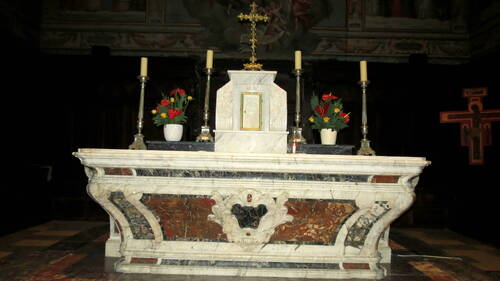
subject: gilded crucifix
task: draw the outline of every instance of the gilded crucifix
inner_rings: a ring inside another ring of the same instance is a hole
[[[246,20],[250,22],[250,39],[249,39],[251,51],[251,56],[249,59],[250,63],[244,64],[245,70],[262,70],[262,64],[257,63],[256,49],[257,45],[257,41],[256,26],[257,22],[268,22],[270,18],[266,15],[259,15],[257,12],[257,4],[253,1],[251,5],[250,4],[251,9],[249,14],[239,13],[238,17],[240,21]]]

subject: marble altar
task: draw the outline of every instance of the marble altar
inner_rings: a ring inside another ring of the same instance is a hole
[[[415,195],[414,190],[422,169],[431,163],[422,158],[342,155],[259,153],[240,153],[197,151],[123,150],[113,149],[80,149],[73,155],[81,160],[89,180],[87,188],[89,195],[105,209],[115,221],[111,226],[111,235],[106,245],[106,255],[122,257],[114,267],[120,272],[175,274],[315,278],[382,278],[387,274],[380,263],[389,263],[391,251],[388,245],[389,225],[412,205]]]

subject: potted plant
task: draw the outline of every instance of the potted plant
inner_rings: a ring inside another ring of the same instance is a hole
[[[308,119],[311,124],[311,128],[320,130],[322,144],[336,144],[337,132],[347,127],[350,120],[349,113],[345,113],[343,107],[342,100],[330,92],[321,96],[321,100],[315,95],[312,96],[310,102],[313,113]]]
[[[182,138],[183,128],[182,124],[186,122],[187,118],[185,114],[188,104],[193,99],[191,96],[187,95],[184,89],[177,88],[172,90],[167,94],[162,92],[163,97],[157,107],[151,111],[153,115],[153,121],[156,126],[163,126],[165,139],[168,141],[180,141]]]

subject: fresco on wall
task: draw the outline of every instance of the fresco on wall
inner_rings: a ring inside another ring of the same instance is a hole
[[[438,1],[430,0],[393,0],[389,1],[374,0],[370,1],[367,1],[367,15],[371,16],[394,17],[416,18],[421,19],[430,19],[449,20],[450,16],[450,0],[442,0]]]
[[[415,30],[450,31],[452,30],[465,32],[465,16],[466,0],[376,0],[366,1],[366,28],[382,28],[388,30],[394,29],[407,30]],[[350,2],[357,0],[348,0]]]
[[[270,23],[258,24],[258,59],[291,59],[294,50],[301,49],[305,59],[334,57],[340,60],[358,60],[367,56],[377,61],[406,62],[410,54],[427,54],[430,61],[437,60],[446,62],[466,60],[470,53],[466,24],[466,0],[260,0],[256,0],[260,14],[267,14],[270,18]],[[93,46],[110,47],[110,53],[116,55],[134,55],[153,52],[162,56],[184,56],[189,53],[202,56],[207,48],[215,49],[219,58],[249,58],[248,24],[239,22],[237,16],[241,13],[249,13],[250,0],[45,0],[41,41],[41,48],[55,52],[89,53]]]
[[[471,39],[471,46],[474,55],[482,55],[494,52],[500,49],[500,1],[496,0],[486,0],[482,1],[475,1],[473,4],[473,8],[478,16],[471,19]]]
[[[111,11],[115,12],[134,11],[145,11],[145,0],[60,0],[60,6],[61,10],[66,11]]]
[[[312,51],[321,39],[313,30],[319,26],[328,27],[342,27],[345,23],[345,6],[344,1],[332,0],[273,0],[271,1],[255,1],[259,5],[258,13],[267,15],[271,18],[268,24],[258,24],[258,34],[259,48],[266,51],[262,54],[273,55],[280,54],[284,51],[290,51],[296,49],[307,51]],[[248,51],[248,24],[241,24],[237,17],[240,13],[248,13],[251,1],[245,0],[183,0],[184,5],[190,16],[196,19],[209,31],[199,36],[205,47],[217,46],[221,51]]]
[[[142,22],[145,20],[146,0],[59,0],[56,7],[54,1],[45,1],[48,2],[52,2],[52,8],[58,11],[59,20],[76,21],[87,21],[110,22]]]

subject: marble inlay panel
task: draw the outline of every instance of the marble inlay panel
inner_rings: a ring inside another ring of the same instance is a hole
[[[367,182],[369,176],[365,175],[353,175],[331,174],[319,174],[297,173],[287,173],[265,172],[215,171],[168,169],[150,169],[138,168],[136,171],[138,176],[174,177],[195,178],[212,178],[257,179],[286,180],[315,181],[355,182]]]
[[[338,232],[340,228],[350,215],[354,213],[357,209],[353,200],[304,200],[292,199],[284,204],[288,209],[288,214],[292,215],[294,219],[290,222],[281,225],[276,228],[275,232],[271,238],[271,243],[281,241],[288,243],[307,244],[333,245],[335,241]]]
[[[345,269],[370,269],[369,264],[365,263],[344,263],[342,264]]]
[[[227,238],[219,225],[207,219],[208,215],[212,214],[212,207],[216,202],[205,196],[144,194],[141,201],[157,218],[162,228],[164,240],[191,241],[212,241],[227,242]],[[357,208],[353,200],[300,200],[292,199],[285,203],[289,214],[293,216],[294,220],[277,227],[269,243],[306,244],[333,245],[340,227]]]
[[[141,264],[155,264],[159,261],[158,260],[157,258],[142,258],[132,257],[130,263]]]
[[[339,269],[339,263],[300,263],[278,262],[266,262],[244,261],[230,261],[208,260],[182,260],[164,259],[161,264],[162,265],[190,266],[199,266],[222,267],[238,267],[261,268],[291,268],[300,269]]]
[[[103,169],[106,175],[113,175],[128,176],[132,176],[133,174],[132,169],[128,168],[116,168],[108,167]]]
[[[226,236],[222,231],[222,227],[218,224],[207,219],[208,215],[212,214],[212,207],[215,203],[215,201],[206,196],[173,195],[165,194],[161,195],[155,194],[144,194],[140,201],[150,210],[151,210],[159,222],[163,232],[164,240],[208,241],[216,241],[227,242]]]
[[[129,224],[131,231],[133,235],[134,239],[154,239],[154,235],[151,227],[144,216],[139,212],[136,207],[131,204],[124,196],[123,192],[111,192],[109,199],[123,214],[126,218]]]
[[[400,176],[388,175],[374,175],[371,181],[373,183],[398,183]]]
[[[345,242],[345,246],[350,246],[358,248],[361,248],[364,244],[367,236],[374,224],[390,210],[391,208],[388,206],[386,201],[376,201],[374,205],[356,220],[356,221],[349,229]]]

